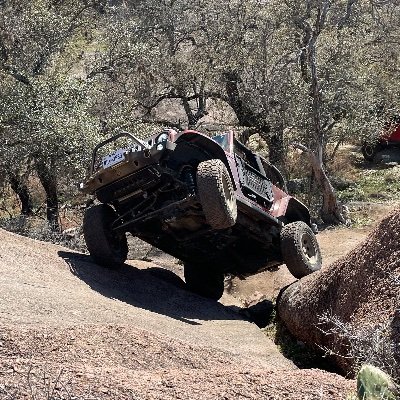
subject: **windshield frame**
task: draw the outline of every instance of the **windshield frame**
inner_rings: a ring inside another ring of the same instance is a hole
[[[229,131],[227,132],[220,133],[211,137],[212,140],[222,147],[223,150],[227,153],[233,154],[233,131]],[[224,139],[221,141],[217,140],[217,138],[222,138]]]

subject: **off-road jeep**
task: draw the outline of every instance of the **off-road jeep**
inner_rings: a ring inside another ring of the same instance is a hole
[[[365,140],[362,144],[361,150],[365,160],[376,163],[388,161],[393,161],[400,162],[400,115],[395,115],[390,117],[379,133],[374,135],[367,140]]]
[[[85,241],[92,258],[99,264],[111,267],[125,262],[128,251],[126,233],[128,232],[183,261],[186,284],[193,291],[204,296],[217,299],[222,295],[224,287],[224,274],[245,276],[285,263],[292,274],[298,279],[321,268],[321,256],[307,207],[287,193],[284,180],[278,169],[236,140],[232,131],[210,137],[193,130],[178,132],[172,129],[167,129],[143,140],[127,132],[123,132],[101,143],[94,149],[89,178],[79,186],[84,193],[94,194],[100,203],[87,209],[83,225]],[[123,138],[130,140],[129,145],[103,157],[99,163],[99,149]]]

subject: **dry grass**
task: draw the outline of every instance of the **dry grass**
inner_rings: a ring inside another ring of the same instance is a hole
[[[0,227],[8,231],[34,239],[48,242],[64,246],[76,251],[82,252],[86,252],[86,245],[83,238],[81,225],[76,224],[74,228],[70,228],[59,232],[52,230],[46,220],[38,217],[28,217],[20,215],[21,216],[0,219]]]

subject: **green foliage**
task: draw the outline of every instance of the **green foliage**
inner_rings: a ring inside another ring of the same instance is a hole
[[[367,170],[362,170],[357,173],[357,177],[350,187],[338,192],[339,199],[344,202],[357,201],[369,201],[373,202],[380,201],[395,200],[399,198],[400,194],[400,169],[398,166],[393,168],[387,168]]]
[[[292,141],[300,141],[311,147],[315,146],[317,121],[320,127],[317,140],[328,158],[327,143],[358,140],[377,131],[386,117],[397,110],[400,95],[398,62],[399,54],[397,22],[400,16],[400,6],[394,1],[367,3],[342,0],[335,2],[318,1],[305,3],[298,0],[280,1],[196,0],[117,2],[115,6],[107,6],[105,1],[74,0],[9,0],[0,4],[0,169],[8,175],[10,166],[18,176],[29,177],[40,162],[69,181],[78,180],[84,175],[90,150],[98,140],[120,128],[132,130],[143,136],[157,124],[184,127],[213,122],[213,116],[220,115],[219,122],[230,126],[235,123],[251,130],[250,134],[258,133],[269,150],[270,157],[284,167],[287,147]],[[316,80],[314,90],[310,78],[314,70]]]
[[[282,354],[293,362],[297,366],[300,368],[318,368],[333,372],[337,372],[334,367],[323,354],[297,340],[278,319],[274,316],[273,320],[267,327],[262,329],[262,330],[269,338],[273,340]]]
[[[395,400],[394,386],[392,381],[390,377],[385,373],[378,368],[371,365],[363,365],[357,375],[357,388],[358,398],[361,400]]]
[[[97,121],[88,113],[88,106],[86,98],[87,88],[84,83],[72,78],[55,76],[48,76],[32,79],[32,86],[28,91],[23,85],[10,82],[10,86],[3,88],[8,95],[0,104],[0,124],[2,128],[0,132],[0,151],[3,156],[1,162],[7,165],[12,164],[17,165],[23,163],[28,159],[34,160],[39,159],[46,162],[51,159],[56,160],[57,168],[63,168],[65,174],[75,174],[77,169],[81,169],[82,162],[87,162],[89,153],[96,142],[99,138]],[[6,122],[18,117],[17,123],[13,124]]]

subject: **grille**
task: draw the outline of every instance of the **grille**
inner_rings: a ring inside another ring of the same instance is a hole
[[[254,194],[263,198],[270,202],[274,201],[273,200],[272,183],[265,177],[255,170],[242,159],[240,157],[236,157],[239,165],[239,175],[242,187],[244,190],[244,192],[248,191],[252,194]]]

